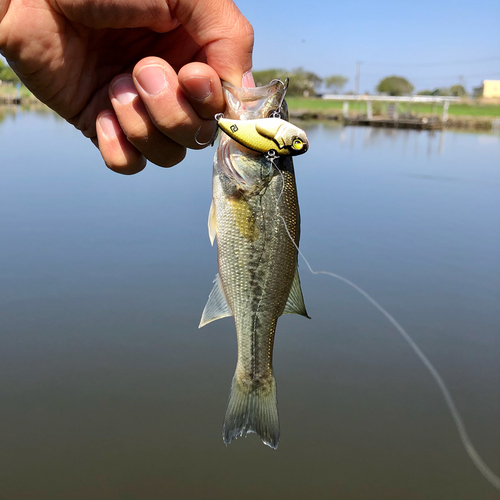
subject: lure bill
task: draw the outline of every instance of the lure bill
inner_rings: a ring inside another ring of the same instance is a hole
[[[251,88],[236,88],[227,83],[223,86],[227,107],[226,116],[218,118],[219,126],[223,131],[214,160],[212,203],[209,216],[209,235],[212,242],[216,239],[219,271],[201,318],[200,327],[223,317],[234,316],[237,336],[238,358],[223,427],[223,439],[226,446],[235,438],[256,432],[267,446],[277,448],[280,435],[276,390],[272,359],[277,320],[283,314],[292,313],[308,317],[304,303],[297,266],[300,231],[300,217],[292,156],[307,151],[308,143],[304,132],[280,118],[266,118],[272,115],[286,116],[284,97],[287,86],[278,80],[263,87]]]

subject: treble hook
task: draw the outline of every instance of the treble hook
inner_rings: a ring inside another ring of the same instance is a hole
[[[284,83],[283,81],[279,79],[273,80],[273,82],[278,82],[283,86],[281,98],[279,103],[277,109],[272,112],[269,116],[272,118],[282,118],[282,109],[285,98],[289,84],[289,79],[290,78],[286,77]]]
[[[202,127],[200,126],[196,132],[195,135],[194,139],[196,143],[200,146],[204,147],[209,145],[213,146],[216,140],[218,135],[219,129],[218,125],[217,125],[209,141],[203,143],[199,141],[198,140],[198,135]],[[214,116],[217,123],[223,115],[223,113],[219,113]]]
[[[281,111],[285,98],[288,89],[289,83],[289,77],[286,77],[284,82],[281,82],[283,86],[283,89],[281,99],[279,104],[278,109],[279,110]]]

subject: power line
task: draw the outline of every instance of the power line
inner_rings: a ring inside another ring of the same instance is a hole
[[[482,58],[478,59],[462,60],[446,61],[427,63],[409,63],[407,62],[399,63],[377,62],[363,61],[363,64],[375,65],[384,66],[395,66],[418,67],[424,67],[441,66],[459,64],[470,64],[482,62],[486,62],[500,60],[500,56],[493,56],[495,57]]]
[[[497,77],[500,76],[500,72],[486,72],[479,74],[461,74],[441,75],[425,76],[421,77],[417,76],[404,76],[408,79],[420,80],[424,79],[425,80],[430,80],[450,78],[457,78],[461,77],[470,78],[476,78],[489,79],[485,77],[488,75]],[[362,76],[367,77],[379,77],[383,75],[383,73],[369,73]]]
[[[464,74],[456,75],[445,75],[447,76],[439,75],[435,76],[415,77],[408,77],[415,80],[431,80],[451,78],[471,78],[492,79],[487,77],[487,75],[498,77],[500,76],[500,72],[490,73],[486,72],[481,74],[471,75],[462,75]]]

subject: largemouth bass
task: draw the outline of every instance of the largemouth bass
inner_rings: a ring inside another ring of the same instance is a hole
[[[284,313],[295,313],[308,317],[304,303],[297,267],[300,226],[300,218],[293,164],[290,154],[306,152],[308,145],[304,132],[286,121],[268,117],[280,112],[287,119],[284,98],[286,87],[281,81],[273,81],[269,85],[253,88],[238,88],[225,83],[223,87],[227,106],[224,118],[220,118],[220,127],[228,133],[221,133],[219,145],[214,158],[213,179],[213,197],[209,217],[209,233],[212,244],[216,237],[219,271],[202,316],[200,327],[212,321],[228,316],[234,316],[237,336],[238,358],[223,427],[223,439],[226,446],[234,439],[252,432],[257,433],[265,444],[275,449],[278,445],[280,434],[276,389],[272,360],[275,332],[278,319]],[[258,143],[255,133],[268,141]],[[267,149],[272,150],[269,154],[262,153]]]

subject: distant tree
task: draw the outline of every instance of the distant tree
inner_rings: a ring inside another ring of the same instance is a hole
[[[307,96],[316,94],[316,88],[321,84],[322,80],[319,76],[314,73],[306,71],[302,68],[298,68],[291,71],[287,71],[283,69],[271,68],[273,69],[262,70],[253,72],[254,81],[257,86],[265,85],[274,79],[281,79],[283,82],[287,76],[290,80],[287,95],[294,95]]]
[[[466,90],[465,89],[461,84],[457,84],[450,87],[450,89],[449,89],[452,96],[464,97],[464,96],[468,95]]]
[[[413,86],[408,80],[403,77],[397,76],[392,76],[384,78],[380,81],[376,89],[379,93],[385,93],[392,96],[397,96],[406,95],[410,94],[413,90]]]
[[[10,67],[6,65],[0,60],[0,81],[7,82],[15,83],[19,83],[20,81],[19,77],[16,74]]]
[[[279,79],[284,80],[288,74],[285,70],[272,68],[272,69],[263,70],[257,71],[252,72],[253,76],[256,86],[261,86],[266,85],[275,79]]]
[[[293,70],[292,71],[289,76],[290,80],[288,91],[289,95],[311,96],[316,94],[316,88],[324,81],[317,75],[315,73],[309,72],[300,67]]]
[[[451,92],[449,88],[436,88],[432,93],[432,95],[437,96],[450,96],[451,94]]]
[[[418,91],[417,95],[426,96],[431,96],[433,95],[433,91],[429,90]]]
[[[341,75],[331,75],[324,80],[327,88],[332,88],[335,93],[337,93],[344,87],[348,80],[349,79]]]

